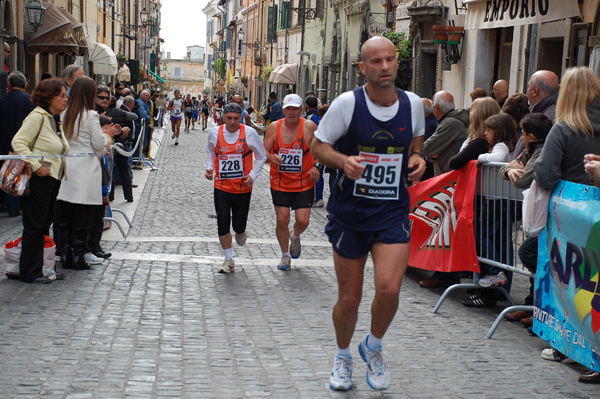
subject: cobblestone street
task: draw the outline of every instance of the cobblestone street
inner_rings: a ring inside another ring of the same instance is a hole
[[[133,204],[126,204],[120,191],[111,206],[128,210],[134,217],[124,239],[115,225],[104,235],[103,248],[114,256],[89,271],[67,271],[65,280],[42,286],[0,278],[0,397],[7,398],[345,398],[598,398],[598,387],[577,382],[577,376],[587,371],[584,367],[543,360],[539,354],[546,344],[517,323],[503,321],[491,340],[484,336],[507,301],[493,309],[464,308],[459,301],[464,293],[452,294],[436,315],[430,312],[442,291],[419,288],[418,281],[431,275],[428,271],[409,269],[402,288],[399,311],[384,340],[384,354],[392,380],[389,391],[371,391],[365,380],[366,369],[356,347],[369,329],[369,305],[374,294],[372,264],[367,264],[363,300],[353,344],[355,390],[346,393],[330,391],[328,382],[336,347],[331,312],[338,292],[330,247],[323,229],[327,220],[324,208],[313,209],[309,228],[302,236],[302,257],[292,261],[291,272],[276,270],[281,254],[275,235],[275,217],[268,185],[268,164],[254,186],[245,247],[233,246],[236,262],[235,274],[218,274],[223,257],[217,236],[212,183],[205,178],[207,129],[181,133],[180,145],[174,146],[168,130],[156,154],[157,171],[134,171],[138,183]],[[3,243],[21,236],[21,219],[0,214],[0,237]],[[528,292],[529,280],[515,275],[513,295],[520,304]]]

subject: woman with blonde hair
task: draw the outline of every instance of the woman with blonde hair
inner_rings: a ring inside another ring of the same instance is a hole
[[[488,142],[484,135],[485,129],[484,123],[486,119],[493,115],[500,113],[500,107],[494,99],[490,97],[476,99],[471,105],[469,117],[470,121],[469,131],[469,135],[461,147],[460,152],[450,159],[449,163],[449,167],[454,170],[460,169],[472,160],[477,160],[478,156],[488,152],[489,148]]]
[[[561,179],[582,184],[588,184],[589,178],[584,169],[582,160],[587,153],[600,153],[600,80],[591,69],[584,67],[575,67],[567,70],[563,76],[557,102],[555,123],[548,135],[541,153],[534,166],[535,176],[536,181],[541,187],[552,190]]]
[[[57,223],[61,253],[61,263],[64,268],[72,268],[78,270],[85,270],[90,268],[84,257],[90,225],[91,210],[94,205],[102,205],[102,174],[99,158],[105,154],[109,141],[103,134],[98,113],[94,110],[97,88],[95,82],[90,77],[81,77],[74,82],[70,94],[68,107],[64,114],[64,121],[63,128],[72,153],[84,153],[88,155],[66,159],[69,172],[68,179],[63,180],[57,199]]]
[[[539,186],[546,189],[553,190],[560,180],[564,180],[581,184],[589,184],[589,178],[582,160],[589,159],[589,153],[600,154],[600,80],[592,70],[586,67],[575,67],[567,70],[562,77],[557,103],[555,123],[548,135],[539,157],[534,165],[535,179]],[[590,383],[600,383],[600,373],[591,370],[579,377],[579,382]],[[565,359],[565,356],[555,349],[549,348],[542,351],[542,357],[546,359]]]

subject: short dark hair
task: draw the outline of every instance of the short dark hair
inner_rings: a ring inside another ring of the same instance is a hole
[[[316,109],[318,106],[318,101],[317,97],[311,95],[311,96],[306,97],[305,101],[306,105],[312,109]]]
[[[37,106],[47,109],[50,105],[53,98],[61,94],[62,87],[67,87],[63,80],[58,78],[51,78],[39,82],[35,88],[31,96],[31,101]]]
[[[103,85],[98,85],[97,88],[97,94],[104,93],[102,92],[109,93],[110,93],[110,89],[107,86]]]
[[[269,94],[269,98],[272,99],[277,99],[277,94],[276,92],[272,92]]]
[[[520,123],[522,129],[528,134],[532,134],[539,140],[545,140],[547,136],[553,125],[552,121],[545,115],[541,113],[532,113],[523,117]]]

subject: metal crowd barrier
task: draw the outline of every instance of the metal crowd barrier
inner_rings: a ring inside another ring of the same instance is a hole
[[[478,171],[475,198],[475,219],[474,223],[478,262],[531,278],[535,278],[535,274],[529,271],[517,262],[518,248],[525,238],[521,226],[522,190],[515,188],[509,181],[502,178],[499,173],[500,168],[507,164],[494,162],[481,165],[481,169]],[[435,314],[451,292],[464,289],[495,290],[501,292],[511,305],[502,311],[498,316],[486,335],[489,340],[506,314],[520,310],[533,312],[533,306],[517,305],[503,286],[481,287],[478,283],[480,276],[474,272],[473,282],[455,284],[447,288],[441,296],[432,310]]]

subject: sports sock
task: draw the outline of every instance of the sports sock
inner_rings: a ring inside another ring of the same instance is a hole
[[[228,248],[230,249],[226,249],[222,250],[224,251],[225,258],[233,258],[233,255],[232,248]]]
[[[337,346],[336,356],[351,356],[351,350],[349,345],[348,347],[343,349],[338,347]]]
[[[298,237],[294,234],[293,230],[291,234],[290,233],[290,238],[295,237],[293,238]]]
[[[382,345],[382,338],[377,338],[370,332],[367,338],[367,345],[369,349],[372,349],[383,346]]]
[[[290,252],[288,251],[289,252],[282,253],[282,256],[290,256]]]

